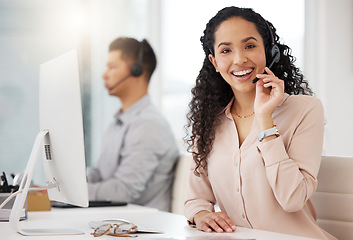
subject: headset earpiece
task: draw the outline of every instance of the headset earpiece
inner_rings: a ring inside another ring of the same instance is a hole
[[[274,63],[278,63],[280,59],[280,50],[278,46],[278,45],[275,44],[274,36],[270,27],[266,20],[265,21],[266,25],[270,34],[271,42],[269,46],[268,46],[266,50],[266,53],[267,59],[268,57],[271,63],[268,66],[270,69]]]
[[[136,63],[132,66],[131,67],[131,75],[135,76],[136,77],[140,76],[143,72],[143,68],[141,64]]]
[[[132,65],[130,69],[131,75],[137,77],[141,75],[142,75],[143,71],[142,61],[143,59],[143,42],[140,42],[139,45],[138,55],[138,59],[136,63]]]
[[[273,59],[273,60],[275,63],[279,62],[280,58],[280,50],[278,46],[279,45],[274,44],[276,45],[272,46],[271,52]]]
[[[280,50],[278,46],[279,45],[273,44],[274,45],[270,44],[272,45],[267,49],[266,54],[266,56],[269,56],[270,58],[271,63],[268,66],[270,69],[274,63],[278,63],[280,59]]]

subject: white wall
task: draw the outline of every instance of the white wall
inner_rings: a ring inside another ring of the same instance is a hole
[[[352,92],[353,88],[353,0],[306,0],[306,38],[305,61],[305,74],[313,86],[317,96],[322,100],[325,110],[326,122],[324,152],[325,155],[332,155],[353,156],[353,96]]]

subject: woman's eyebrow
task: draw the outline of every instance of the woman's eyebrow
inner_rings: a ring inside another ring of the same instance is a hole
[[[229,42],[222,42],[218,44],[217,48],[218,48],[223,45],[228,46],[232,44]]]
[[[241,41],[244,43],[252,39],[256,41],[259,41],[254,37],[250,36],[250,37],[245,38]]]
[[[244,43],[252,39],[256,41],[258,41],[255,37],[249,36],[251,37],[247,37],[241,40],[242,43]],[[228,46],[232,44],[229,42],[222,42],[218,44],[217,48],[218,48],[223,45]]]

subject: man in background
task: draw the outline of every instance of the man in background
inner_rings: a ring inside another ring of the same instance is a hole
[[[178,158],[178,150],[175,140],[168,123],[164,117],[152,103],[148,93],[148,86],[156,65],[156,58],[153,50],[147,40],[139,41],[132,38],[119,38],[110,43],[106,70],[103,75],[104,83],[109,94],[119,98],[122,106],[107,129],[103,138],[101,152],[97,164],[88,174],[88,187],[90,200],[107,200],[117,202],[125,202],[157,208],[161,210],[169,211],[171,200],[171,188],[174,176],[175,165]]]

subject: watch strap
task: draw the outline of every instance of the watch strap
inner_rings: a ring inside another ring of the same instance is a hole
[[[259,133],[258,136],[257,135],[259,141],[262,142],[264,138],[275,135],[276,135],[278,138],[279,134],[278,130],[275,124],[272,128],[266,130]]]

